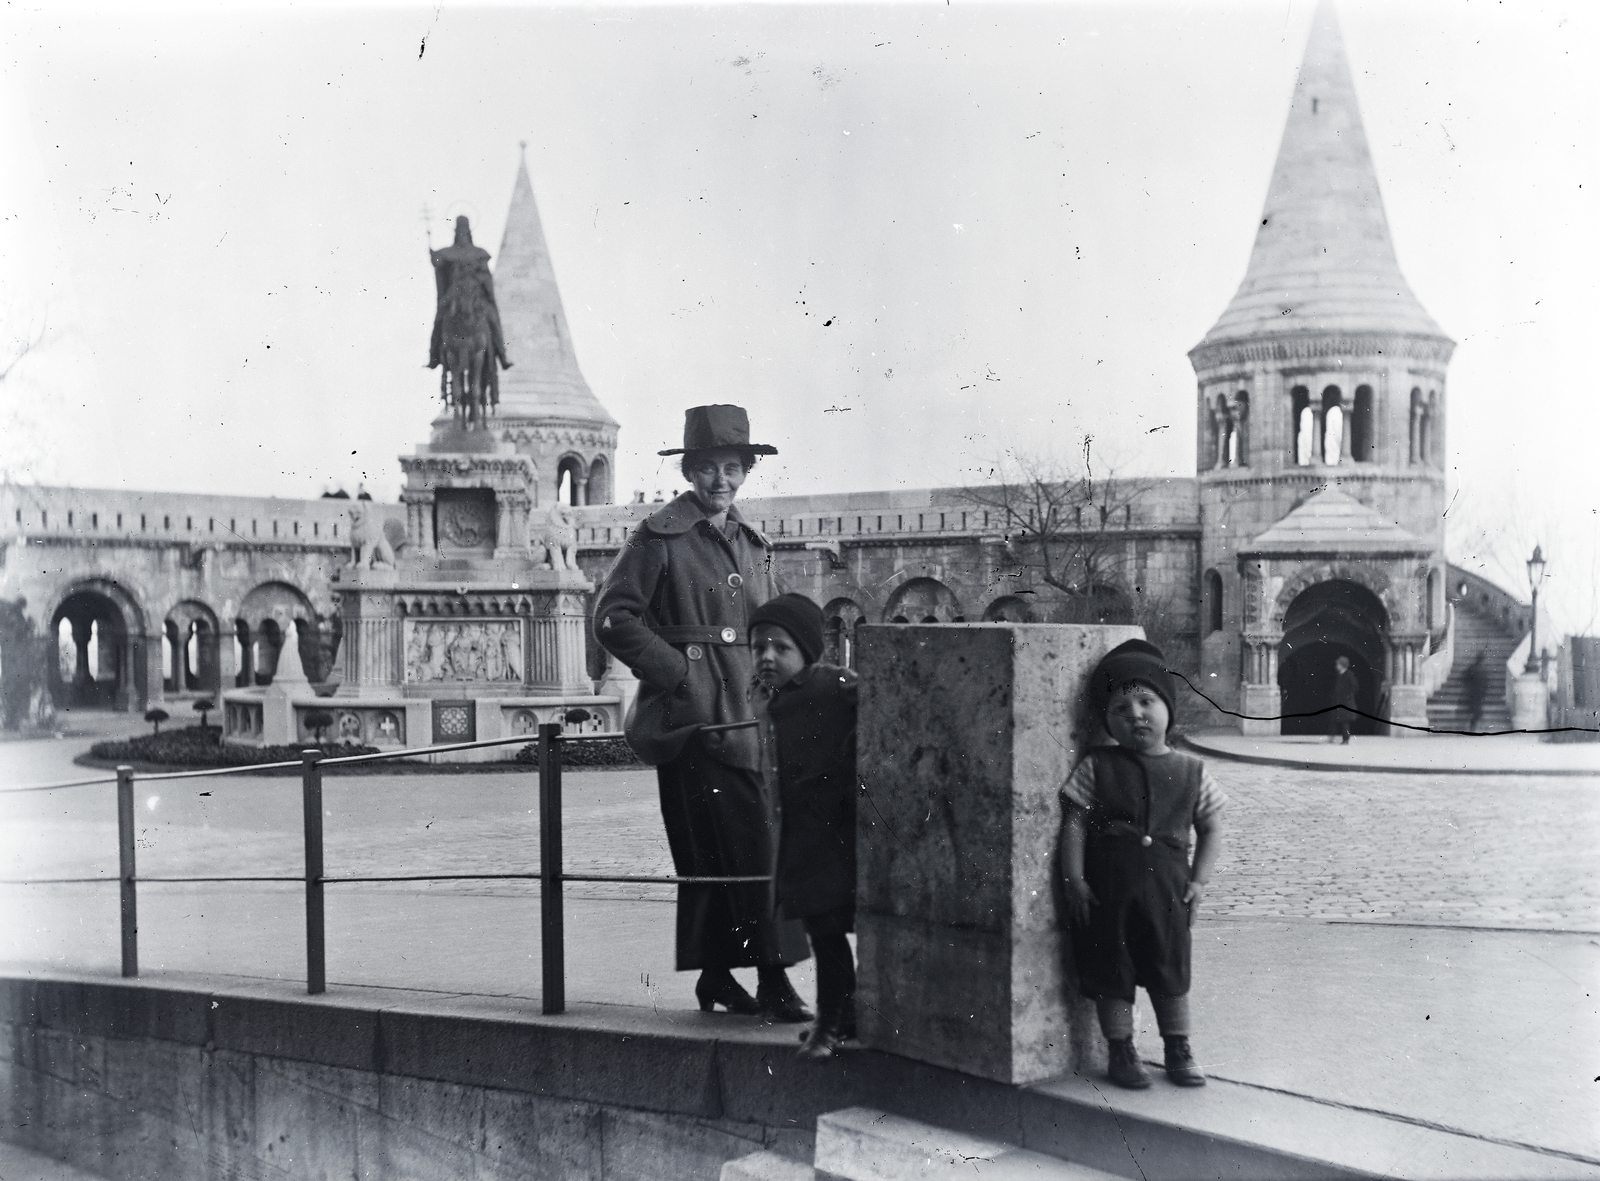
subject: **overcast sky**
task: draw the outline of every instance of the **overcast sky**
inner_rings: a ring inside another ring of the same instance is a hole
[[[4,383],[7,469],[42,482],[298,496],[364,479],[381,500],[398,495],[398,456],[426,437],[438,382],[424,367],[435,293],[424,247],[464,211],[480,244],[496,251],[523,140],[582,370],[621,428],[618,493],[675,486],[653,453],[678,441],[684,405],[733,399],[749,407],[757,436],[783,452],[753,475],[747,494],[926,486],[976,478],[1008,451],[1070,453],[1086,432],[1130,473],[1194,474],[1194,378],[1185,355],[1221,312],[1242,276],[1312,14],[1308,2],[1006,6],[945,2],[876,6],[349,8],[266,6],[240,11],[9,5],[0,127],[0,310],[11,341],[48,324],[47,336]],[[1595,193],[1600,25],[1593,4],[1340,4],[1338,8],[1401,264],[1417,296],[1459,345],[1449,374],[1453,557],[1506,582],[1535,539],[1551,554],[1551,593],[1569,626],[1590,627],[1600,507],[1593,438],[1600,421],[1586,359],[1600,311]]]

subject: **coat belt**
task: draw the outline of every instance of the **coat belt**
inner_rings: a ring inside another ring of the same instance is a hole
[[[688,644],[693,643],[713,645],[743,646],[748,642],[745,630],[740,628],[697,625],[671,625],[652,628],[655,635],[670,644]]]

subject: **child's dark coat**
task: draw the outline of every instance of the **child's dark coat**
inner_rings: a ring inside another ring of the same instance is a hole
[[[769,697],[765,710],[773,730],[780,810],[780,834],[776,887],[777,901],[789,918],[818,916],[854,907],[856,872],[855,836],[857,676],[852,670],[815,663]]]

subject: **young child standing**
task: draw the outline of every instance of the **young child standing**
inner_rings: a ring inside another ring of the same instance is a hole
[[[824,646],[821,609],[801,594],[785,594],[768,601],[750,615],[749,634],[760,698],[768,782],[776,786],[780,816],[775,898],[783,916],[803,920],[817,964],[817,1016],[799,1052],[802,1059],[823,1060],[833,1056],[841,1038],[854,1036],[855,967],[847,933],[853,930],[856,874],[855,829],[857,681],[853,670],[818,663]]]
[[[1094,748],[1074,769],[1063,787],[1062,864],[1072,928],[1072,945],[1082,992],[1096,1001],[1100,1024],[1110,1046],[1109,1077],[1120,1086],[1138,1089],[1151,1084],[1133,1043],[1133,1006],[1136,986],[1147,989],[1165,1045],[1165,1067],[1170,1080],[1180,1086],[1203,1086],[1205,1079],[1189,1047],[1190,926],[1222,843],[1218,814],[1226,800],[1200,759],[1171,750],[1166,744],[1174,710],[1174,685],[1159,647],[1142,640],[1129,640],[1108,653],[1094,672],[1090,687],[1091,708],[1102,714],[1115,746]],[[1192,865],[1187,854],[1190,828],[1196,833]]]

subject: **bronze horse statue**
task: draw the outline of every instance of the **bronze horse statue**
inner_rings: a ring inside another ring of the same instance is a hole
[[[497,366],[509,369],[488,260],[488,252],[473,245],[467,217],[457,217],[453,246],[429,252],[436,276],[437,306],[428,368],[442,367],[440,393],[462,429],[483,429],[499,398]]]

